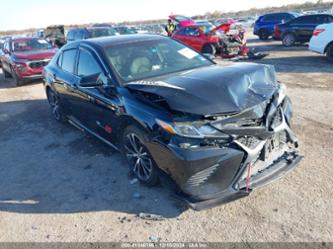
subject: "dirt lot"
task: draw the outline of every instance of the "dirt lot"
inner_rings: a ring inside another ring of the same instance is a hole
[[[216,208],[200,212],[184,209],[173,200],[162,186],[150,190],[137,183],[130,185],[128,171],[119,154],[95,139],[87,136],[69,125],[63,125],[55,122],[50,113],[41,82],[33,82],[22,87],[14,87],[12,80],[6,80],[0,74],[0,241],[203,241],[333,241],[333,181],[333,64],[328,63],[325,58],[307,51],[307,47],[303,46],[288,49],[281,46],[279,42],[260,43],[256,40],[250,40],[250,45],[262,50],[269,50],[271,55],[260,62],[275,65],[278,72],[279,80],[288,86],[288,90],[294,104],[294,128],[301,142],[301,149],[305,158],[295,170],[282,179],[253,193],[250,197]],[[135,216],[141,212],[164,215],[165,219],[160,221],[147,221]],[[142,198],[134,198],[137,192]]]

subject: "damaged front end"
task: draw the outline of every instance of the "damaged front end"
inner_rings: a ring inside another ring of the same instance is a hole
[[[254,189],[264,185],[280,177],[295,167],[302,158],[298,150],[298,141],[291,128],[292,108],[290,99],[286,95],[286,89],[284,85],[276,82],[274,75],[270,70],[256,68],[247,74],[243,74],[243,80],[236,85],[229,83],[228,87],[220,81],[221,88],[229,93],[220,97],[229,102],[223,107],[229,111],[217,114],[216,109],[221,109],[220,105],[211,105],[212,114],[200,115],[200,111],[206,111],[205,107],[193,108],[192,114],[174,115],[172,122],[157,119],[156,123],[159,128],[159,134],[147,146],[158,166],[172,178],[181,190],[179,197],[184,200],[194,209],[199,210],[214,206],[247,196]],[[184,105],[180,105],[180,100],[170,101],[165,93],[161,102],[166,102],[171,106],[181,106],[183,112],[185,109]],[[201,91],[201,100],[206,101],[205,93]],[[215,99],[218,91],[215,87],[216,92],[211,94],[211,98]],[[234,71],[232,70],[223,75],[227,78]],[[176,92],[180,89],[172,89]],[[185,98],[196,98],[189,96]]]

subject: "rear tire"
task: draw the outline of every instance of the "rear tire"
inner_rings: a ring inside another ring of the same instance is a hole
[[[124,157],[128,163],[132,172],[139,181],[143,184],[150,187],[155,186],[159,181],[159,176],[158,169],[150,153],[144,144],[148,142],[148,138],[147,134],[143,129],[138,127],[134,125],[129,125],[125,130],[123,134],[122,141],[122,146],[121,151]]]
[[[12,77],[12,75],[4,69],[3,68],[4,78],[8,78]]]
[[[329,61],[333,62],[333,44],[330,44],[328,48],[327,47],[326,56]]]
[[[53,116],[58,122],[65,123],[67,122],[67,118],[65,116],[62,112],[61,107],[59,103],[59,98],[55,92],[50,88],[48,86],[47,91],[47,99],[51,108],[51,111]]]
[[[216,54],[216,47],[212,44],[205,44],[202,49],[202,53],[204,53],[211,54],[215,56]]]
[[[282,38],[282,42],[285,47],[290,47],[294,45],[296,41],[296,37],[295,35],[291,33],[289,33],[285,34]]]
[[[269,36],[268,32],[266,31],[268,30],[263,29],[259,31],[259,39],[263,41],[264,41],[268,40]]]

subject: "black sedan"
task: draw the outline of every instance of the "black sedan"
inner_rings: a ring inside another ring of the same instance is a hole
[[[281,39],[284,46],[293,46],[297,42],[304,43],[309,42],[313,34],[313,32],[317,26],[322,24],[329,23],[333,23],[333,16],[329,14],[316,14],[312,15],[307,15],[298,17],[286,23],[276,25],[274,32],[274,39]]]
[[[246,196],[254,189],[274,180],[293,168],[303,158],[299,155],[297,140],[290,127],[292,112],[290,99],[286,95],[285,86],[277,81],[274,68],[270,66],[245,63],[224,67],[219,66],[202,55],[172,39],[155,35],[127,35],[93,39],[75,42],[65,45],[45,68],[44,75],[46,93],[55,120],[68,122],[78,128],[92,134],[115,149],[120,151],[127,160],[131,170],[141,183],[152,186],[166,179],[175,184],[178,196],[196,210],[210,207]]]

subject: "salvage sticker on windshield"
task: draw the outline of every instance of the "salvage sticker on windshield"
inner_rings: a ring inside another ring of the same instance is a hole
[[[184,48],[180,50],[178,50],[178,53],[189,59],[192,59],[198,55],[197,53],[192,50],[188,48]]]
[[[38,40],[38,43],[42,44],[46,44],[49,43],[45,40]]]

